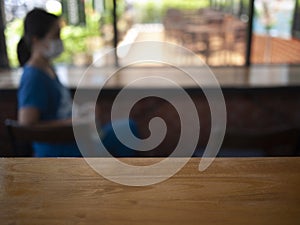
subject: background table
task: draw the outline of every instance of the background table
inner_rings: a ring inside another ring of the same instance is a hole
[[[21,158],[17,159],[1,158],[0,163],[0,224],[126,224],[235,224],[300,224],[300,158],[217,158],[205,172],[198,172],[198,164],[201,159],[193,158],[178,174],[166,181],[155,185],[144,187],[135,187],[123,186],[109,181],[100,176],[88,166],[84,160],[79,158],[69,159],[62,158],[56,159]],[[147,158],[136,158],[124,160],[128,163],[133,164],[151,164],[159,159]],[[104,163],[109,165],[107,159],[102,159]]]

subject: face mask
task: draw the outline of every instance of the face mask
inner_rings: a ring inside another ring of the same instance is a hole
[[[50,59],[53,58],[54,58],[60,55],[64,50],[64,48],[63,43],[61,39],[54,39],[56,40],[52,40],[48,42],[48,47],[43,53],[45,57]]]

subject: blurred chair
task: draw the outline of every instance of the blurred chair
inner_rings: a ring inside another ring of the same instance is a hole
[[[300,130],[297,128],[275,128],[277,129],[253,130],[243,129],[231,130],[227,130],[222,145],[222,149],[235,149],[241,151],[246,150],[253,151],[258,150],[262,150],[265,156],[294,156],[299,154],[299,150]]]
[[[5,119],[5,125],[10,138],[11,143],[15,156],[25,156],[19,151],[24,151],[24,147],[27,148],[26,151],[28,155],[28,146],[31,146],[31,142],[40,142],[56,144],[62,143],[75,142],[72,125],[49,126],[31,125],[20,125],[17,121],[9,119]],[[19,149],[23,148],[23,150]]]
[[[230,16],[226,16],[224,19],[224,25],[223,27],[225,35],[224,40],[225,38],[225,43],[226,57],[227,65],[232,65],[243,64],[245,60],[244,57],[246,51],[246,47],[247,31],[248,28],[246,23]]]
[[[171,9],[168,9],[165,16],[163,20],[163,23],[165,31],[165,38],[168,39],[174,40],[179,43],[183,42],[182,41],[183,30],[185,25],[185,23],[182,11],[181,11],[177,9],[169,8]]]

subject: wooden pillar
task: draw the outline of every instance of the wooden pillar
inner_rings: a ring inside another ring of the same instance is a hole
[[[253,28],[254,10],[254,0],[250,0],[249,3],[249,19],[248,24],[247,41],[246,58],[246,66],[250,66],[251,64],[251,56],[252,38]]]
[[[118,22],[117,13],[117,4],[116,0],[113,0],[113,9],[112,13],[113,17],[113,24],[114,38],[113,43],[114,41],[114,52],[115,66],[118,67],[119,67],[119,65],[117,53],[117,48],[116,50],[118,43],[118,35],[117,20]]]
[[[7,55],[6,44],[4,32],[5,30],[5,25],[4,8],[4,4],[3,0],[0,0],[0,68],[9,68],[8,56]]]

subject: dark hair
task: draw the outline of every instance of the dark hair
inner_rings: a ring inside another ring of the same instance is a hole
[[[19,42],[17,48],[18,59],[21,66],[24,66],[31,56],[31,47],[32,43],[31,42],[33,37],[40,39],[44,38],[46,35],[50,30],[54,23],[59,17],[55,15],[49,13],[42,9],[36,8],[35,8],[26,15],[24,22],[24,34],[20,41]]]

